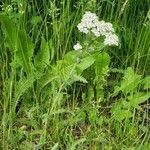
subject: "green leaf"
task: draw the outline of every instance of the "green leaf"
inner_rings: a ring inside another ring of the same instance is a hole
[[[13,105],[14,107],[14,111],[16,107],[21,96],[26,92],[27,92],[27,91],[31,86],[32,88],[33,83],[35,80],[34,76],[32,75],[31,75],[26,78],[21,79],[17,84],[15,88],[15,97],[14,95],[15,102],[14,100],[15,104]]]
[[[79,63],[77,65],[77,70],[78,74],[82,74],[82,72],[88,68],[93,64],[94,64],[95,59],[91,56],[87,56],[87,57],[81,59]]]
[[[121,99],[119,101],[115,103],[111,109],[112,117],[112,119],[114,119],[120,122],[121,121],[125,119],[127,119],[131,117],[132,117],[131,107],[130,102],[125,101],[127,100]]]
[[[68,52],[65,56],[63,60],[63,66],[67,66],[66,67],[73,65],[72,66],[76,65],[76,69],[74,70],[76,70],[78,75],[81,75],[83,71],[91,66],[94,62],[95,61],[93,57],[92,56],[88,56],[86,55],[85,57],[81,58],[82,52],[74,51],[70,51],[72,52]]]
[[[140,104],[145,102],[146,101],[150,98],[150,91],[149,93],[145,92],[139,92],[133,95],[128,97],[129,102],[131,106],[136,107]]]
[[[43,71],[48,64],[49,64],[50,54],[48,44],[42,36],[41,46],[40,49],[35,57],[34,63],[36,68],[38,68],[36,69],[42,72],[43,72]]]
[[[75,74],[72,76],[72,83],[78,81],[82,82],[83,83],[88,83],[88,81],[83,77],[79,75]]]
[[[132,115],[132,114],[129,107],[129,109],[124,108],[123,104],[124,105],[122,102],[119,102],[117,103],[113,106],[111,110],[112,116],[112,118],[118,121],[123,121],[121,120],[127,119],[133,116]]]
[[[31,68],[32,62],[31,64],[31,59],[33,55],[33,45],[30,39],[27,35],[25,31],[26,30],[20,30],[18,34],[17,49],[15,56],[15,61],[14,59],[15,63],[16,63],[23,67],[28,74],[31,73]]]
[[[144,78],[142,82],[142,83],[144,86],[145,91],[146,89],[150,89],[150,76],[148,76]]]
[[[69,82],[69,81],[72,77],[75,73],[76,75],[76,69],[75,71],[76,67],[76,64],[67,64],[69,65],[65,64],[66,63],[62,60],[60,60],[59,62],[58,60],[56,67],[52,69],[55,70],[53,72],[55,76],[58,75],[60,80],[62,81],[60,82],[67,82],[65,83]]]
[[[2,23],[3,28],[2,28],[4,33],[6,34],[7,41],[10,48],[12,48],[12,49],[14,53],[14,60],[12,64],[17,64],[13,66],[17,66],[19,65],[23,67],[27,73],[31,72],[31,58],[33,55],[33,45],[30,39],[27,35],[25,31],[23,30],[16,31],[18,30],[16,26],[13,22],[13,21],[8,18],[8,16],[2,15],[0,15],[0,20]]]
[[[141,82],[141,75],[139,75],[133,72],[135,71],[130,67],[128,67],[126,71],[125,69],[123,80],[121,82],[121,86],[117,86],[116,85],[115,90],[113,94],[114,95],[118,94],[119,91],[121,91],[125,94],[136,91],[140,82]]]
[[[46,139],[44,135],[41,135],[39,141],[40,142],[36,145],[36,149],[41,149],[46,143]]]
[[[9,18],[8,16],[4,15],[0,15],[0,21],[2,24],[2,29],[6,36],[6,41],[7,41],[10,48],[14,51],[16,50],[17,36],[17,28],[14,22],[10,19]]]
[[[103,100],[104,96],[104,92],[103,87],[105,83],[105,78],[108,73],[109,65],[110,61],[110,57],[109,56],[106,52],[95,52],[93,55],[93,56],[95,60],[94,65],[93,65],[95,73],[94,84],[95,96],[94,96],[99,102]]]
[[[63,60],[66,65],[70,65],[76,63],[77,63],[77,59],[79,56],[80,55],[79,52],[75,51],[71,51],[66,54],[65,55]]]
[[[101,80],[105,74],[107,74],[106,70],[104,69],[108,68],[110,61],[110,56],[105,52],[101,53],[97,53],[99,54],[95,53],[93,56],[95,60],[94,65],[96,77]]]
[[[94,62],[94,58],[93,60],[92,56],[88,56],[81,59],[79,58],[80,51],[79,53],[75,51],[70,51],[72,52],[67,53],[64,58],[65,59],[57,61],[57,65],[53,68],[53,72],[55,75],[53,76],[58,75],[60,80],[62,81],[60,82],[65,82],[65,83],[70,85],[71,84],[74,82],[79,81],[84,82],[82,83],[87,83],[86,79],[83,77],[81,75],[85,69],[86,69],[91,66]],[[78,63],[77,61],[78,57],[80,60]]]
[[[60,79],[59,78],[58,74],[57,76],[53,74],[52,70],[51,69],[50,71],[48,71],[44,74],[42,75],[40,79],[37,80],[37,84],[38,90],[37,88],[37,93],[40,94],[40,93],[44,87],[51,83],[52,81]]]

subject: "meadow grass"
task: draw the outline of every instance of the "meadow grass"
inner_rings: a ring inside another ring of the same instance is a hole
[[[38,0],[2,0],[0,8],[0,20],[1,24],[0,35],[0,128],[0,148],[5,150],[14,149],[18,150],[43,149],[50,149],[54,150],[58,149],[67,150],[81,149],[97,150],[101,149],[108,150],[114,149],[123,150],[129,149],[134,150],[138,149],[145,150],[150,149],[150,139],[149,128],[150,118],[149,109],[150,59],[150,4],[149,0],[81,0]],[[83,78],[79,78],[82,82],[77,81],[72,84],[68,84],[65,82],[55,81],[61,69],[61,59],[65,59],[66,54],[73,49],[73,45],[78,41],[83,41],[86,39],[84,35],[79,33],[76,27],[86,10],[97,14],[100,20],[111,22],[114,26],[120,40],[120,46],[106,49],[111,59],[109,72],[104,72],[105,78],[103,89],[98,89],[100,94],[102,93],[102,100],[98,101],[95,87],[92,82],[93,72],[92,67],[83,72],[83,77],[87,77],[89,82],[85,83]],[[143,103],[131,109],[127,100],[129,95],[133,100],[137,100],[143,93],[147,95],[142,96]],[[128,87],[126,80],[122,81],[124,70],[127,70],[127,77],[132,84]],[[127,87],[126,91],[130,90],[130,93],[126,94],[122,91],[116,90],[115,86],[122,87]],[[15,48],[17,45],[24,54],[26,48],[28,57],[17,53]],[[9,21],[2,16],[9,16]],[[37,68],[32,67],[37,61]],[[134,73],[128,68],[132,66]],[[140,86],[136,83],[141,79]],[[143,84],[148,88],[143,89]],[[138,75],[142,75],[143,81]],[[27,60],[23,62],[23,57]],[[32,52],[32,57],[29,56]],[[134,85],[137,91],[133,88]]]

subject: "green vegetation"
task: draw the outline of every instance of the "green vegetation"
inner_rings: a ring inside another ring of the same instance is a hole
[[[9,150],[45,150],[49,149],[56,150],[122,150],[150,150],[150,135],[149,131],[150,127],[150,45],[150,0],[46,0],[1,0],[0,3],[0,149]],[[103,44],[103,37],[96,37],[90,33],[86,34],[79,32],[77,25],[80,23],[83,16],[87,11],[95,13],[100,21],[102,20],[112,23],[119,40],[119,46],[107,46]],[[81,42],[80,50],[74,50],[74,44]]]

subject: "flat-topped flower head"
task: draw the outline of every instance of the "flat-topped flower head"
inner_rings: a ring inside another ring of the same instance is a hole
[[[85,11],[85,15],[84,13],[82,20],[81,18],[81,23],[78,24],[77,27],[79,31],[87,34],[88,33],[89,33],[92,28],[96,27],[97,21],[98,23],[98,18],[95,14],[88,11],[86,13]]]
[[[99,21],[99,23],[97,25],[97,30],[100,34],[101,35],[105,36],[110,33],[115,31],[114,30],[114,29],[112,24],[108,22],[103,21]]]
[[[85,12],[85,14],[83,16],[81,20],[81,23],[78,24],[77,27],[78,28],[80,32],[86,33],[86,34],[91,31],[95,34],[95,32],[97,37],[98,33],[99,31],[99,35],[104,35],[108,33],[109,32],[114,32],[113,25],[111,23],[103,21],[104,20],[100,21],[98,20],[98,16],[95,15],[97,14],[92,13],[88,11],[89,12]]]
[[[109,34],[107,35],[106,36],[106,37],[104,41],[104,45],[105,45],[108,46],[106,45],[111,46],[113,45],[118,46],[119,44],[119,40],[117,35],[115,34]]]
[[[82,49],[82,45],[81,47],[80,43],[78,43],[73,46],[74,50],[81,50]]]
[[[86,34],[91,33],[95,36],[98,37],[102,36],[104,39],[104,45],[110,45],[108,46],[114,45],[118,46],[119,40],[117,35],[115,35],[115,31],[112,24],[110,22],[100,21],[98,20],[98,16],[96,16],[96,14],[90,12],[90,11],[86,11],[81,20],[81,23],[78,24],[77,27],[79,31]]]

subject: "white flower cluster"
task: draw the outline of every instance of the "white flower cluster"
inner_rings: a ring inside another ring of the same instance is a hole
[[[114,45],[118,46],[119,40],[117,35],[115,34],[110,34],[106,35],[106,37],[104,41],[104,45],[108,45],[109,46]]]
[[[82,21],[81,19],[81,23],[79,23],[77,27],[78,27],[79,31],[87,34],[88,33],[89,33],[91,29],[95,27],[98,22],[98,18],[95,14],[88,11],[89,12],[86,12],[83,16]]]
[[[109,46],[114,45],[118,46],[119,41],[118,36],[114,33],[114,29],[112,24],[108,22],[103,21],[99,21],[97,16],[95,15],[97,14],[92,13],[88,11],[89,12],[86,12],[83,16],[83,17],[81,21],[82,22],[78,24],[77,27],[79,31],[86,34],[92,32],[96,37],[103,36],[105,37],[104,42],[104,44]]]

